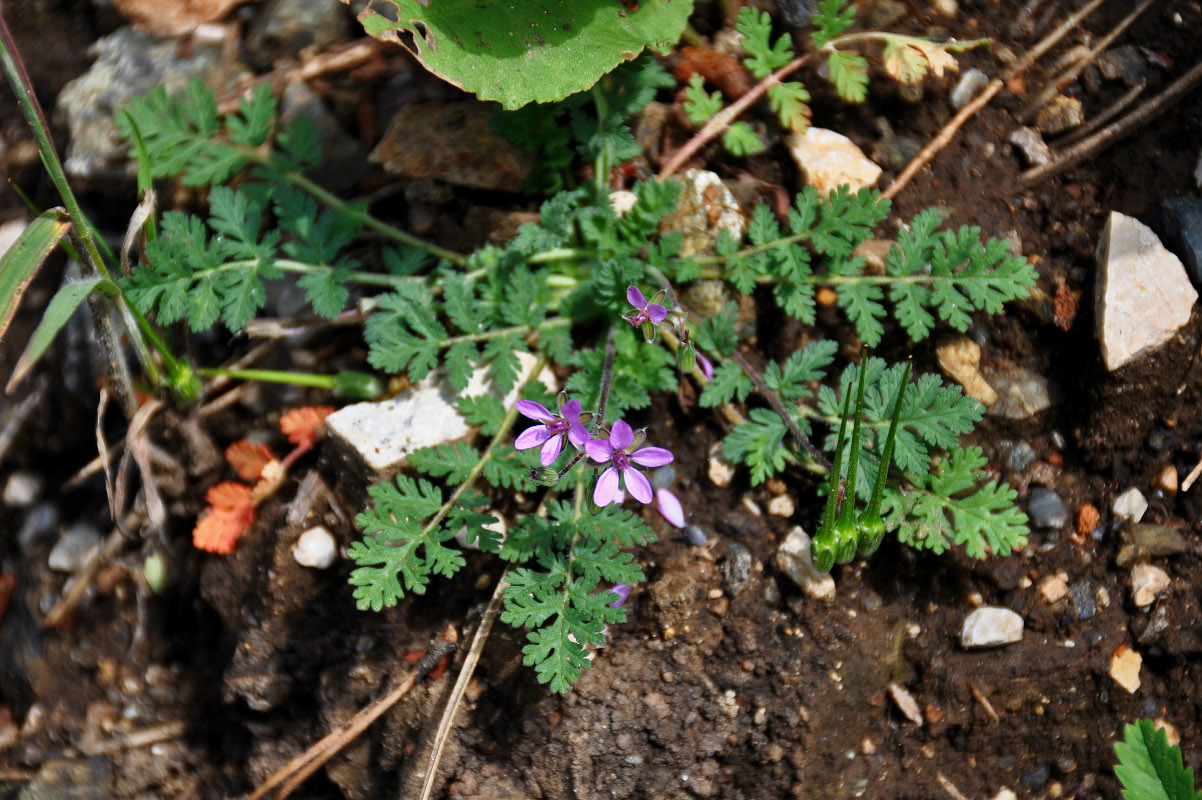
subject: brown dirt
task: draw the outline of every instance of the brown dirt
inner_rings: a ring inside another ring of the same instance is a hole
[[[1020,487],[1051,482],[1072,511],[1088,501],[1104,511],[1100,537],[1075,544],[1065,532],[1036,532],[1021,556],[984,562],[922,555],[888,542],[871,560],[835,569],[839,597],[828,606],[806,598],[772,567],[772,551],[791,525],[814,519],[812,500],[800,500],[795,521],[754,516],[743,498],[767,507],[764,487],[716,489],[705,479],[705,453],[722,432],[709,417],[662,400],[654,416],[672,422],[659,436],[678,453],[681,495],[695,523],[716,536],[710,548],[691,548],[669,536],[639,554],[649,578],[629,603],[632,621],[616,630],[571,695],[551,697],[518,662],[521,640],[497,626],[441,764],[447,798],[781,798],[926,798],[946,796],[948,783],[970,798],[991,797],[1004,785],[1027,797],[1117,797],[1112,744],[1126,721],[1163,715],[1180,731],[1187,765],[1202,763],[1201,659],[1199,495],[1150,492],[1149,521],[1182,527],[1193,549],[1169,562],[1174,587],[1155,607],[1168,613],[1169,632],[1143,642],[1150,614],[1131,605],[1128,572],[1114,565],[1120,535],[1106,508],[1130,484],[1148,488],[1169,463],[1184,475],[1197,459],[1202,413],[1198,318],[1158,357],[1110,376],[1101,370],[1092,333],[1092,246],[1109,209],[1146,217],[1159,199],[1187,193],[1202,131],[1202,106],[1191,100],[1083,166],[1027,190],[1015,185],[1018,167],[1004,142],[1018,99],[1004,98],[981,114],[898,200],[897,220],[933,204],[951,210],[950,224],[976,224],[992,235],[1016,231],[1025,253],[1037,255],[1045,300],[1061,290],[1082,301],[1066,331],[1038,298],[985,325],[985,366],[1021,365],[1048,376],[1065,391],[1063,402],[1031,421],[986,421],[974,437],[997,465],[1003,438],[1028,440],[1039,457],[1022,475],[1001,475]],[[188,490],[171,499],[173,588],[156,598],[137,584],[138,551],[103,569],[93,594],[59,630],[42,630],[38,621],[62,589],[63,577],[46,571],[47,540],[21,550],[7,537],[4,570],[18,581],[0,633],[0,696],[24,734],[0,752],[5,768],[33,773],[64,758],[82,797],[222,798],[243,794],[407,671],[404,653],[424,648],[448,622],[473,628],[500,569],[496,561],[474,556],[457,581],[435,581],[428,595],[380,615],[355,611],[344,562],[325,573],[302,569],[289,556],[294,535],[320,517],[348,544],[352,531],[324,504],[294,520],[283,502],[262,508],[255,530],[229,559],[201,557],[188,545],[188,529],[201,499]],[[424,683],[293,796],[309,798],[410,797],[423,765],[428,739],[455,674]],[[89,3],[33,4],[10,19],[27,54],[39,53],[34,77],[45,100],[88,63],[82,48],[112,22],[77,13]],[[62,421],[34,423],[11,462],[43,473],[52,487],[91,456],[92,411],[78,394],[53,388],[46,401]],[[928,86],[928,101],[912,106],[887,93],[872,96],[869,109],[846,109],[819,99],[817,114],[826,124],[871,143],[874,115],[887,115],[895,131],[924,142],[947,116],[939,91]],[[1189,4],[1174,2],[1136,23],[1128,37],[1188,67],[1202,35],[1202,16]],[[958,647],[959,624],[977,603],[1013,607],[1027,622],[1023,643],[994,651],[967,652]],[[995,35],[1016,50],[1039,37],[1047,24],[1013,41],[1009,4],[965,1],[953,35]],[[271,388],[209,423],[222,445],[260,424],[258,413],[298,397]],[[1106,675],[1111,654],[1124,643],[1144,654],[1141,690],[1128,695]],[[157,745],[88,756],[124,733],[182,721],[184,733]],[[1097,613],[1083,620],[1070,597],[1049,605],[1037,587],[1054,575],[1084,585]],[[107,526],[103,491],[92,485],[55,498],[68,521],[80,510]],[[756,559],[747,587],[722,592],[724,555],[737,542]],[[774,357],[796,337],[797,330],[761,318],[758,341]],[[914,694],[926,720],[920,727],[902,717],[886,690],[892,681]],[[747,166],[761,178],[793,174],[775,152]],[[1116,6],[1086,25],[1096,37],[1125,12]],[[794,474],[787,483],[794,498],[812,498],[810,481]],[[915,352],[919,368],[932,369],[932,342]],[[995,61],[978,51],[963,60],[993,72]],[[0,527],[16,531],[19,516],[0,508]],[[1062,19],[1068,4],[1053,1],[1047,20]],[[19,783],[0,784],[0,796],[17,796]],[[907,345],[895,336],[886,354],[900,355]],[[1106,95],[1086,98],[1092,110],[1105,106]],[[784,596],[764,599],[770,580]],[[1,380],[14,354],[7,341]]]

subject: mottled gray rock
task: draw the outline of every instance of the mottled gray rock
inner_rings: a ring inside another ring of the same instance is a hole
[[[747,225],[736,199],[717,174],[706,170],[694,169],[687,171],[677,178],[682,185],[681,198],[676,210],[661,220],[659,225],[660,233],[680,232],[682,236],[681,256],[693,256],[711,252],[722,231],[726,231],[737,240],[741,239]]]
[[[988,84],[990,78],[982,71],[975,68],[970,68],[963,73],[950,95],[950,101],[953,107],[958,110],[968,104],[982,88]]]
[[[1050,408],[1053,403],[1052,393],[1046,377],[1021,367],[1017,367],[1004,373],[996,375],[986,374],[989,384],[997,394],[998,399],[987,411],[988,415],[1009,419],[1026,419]]]
[[[807,25],[819,6],[818,0],[778,0],[777,8],[786,23],[794,27],[802,27]]]
[[[76,522],[62,535],[49,554],[48,565],[52,570],[68,573],[74,573],[83,567],[100,545],[101,535],[95,527],[85,522]]]
[[[736,542],[731,544],[721,567],[725,587],[731,596],[739,595],[747,586],[749,581],[754,560],[752,555],[748,548],[740,543]]]
[[[1022,617],[1011,609],[985,606],[974,610],[965,618],[961,632],[961,644],[965,649],[988,648],[1001,646],[1021,641],[1024,625]]]
[[[998,445],[1003,464],[1008,471],[1015,472],[1021,472],[1031,465],[1037,458],[1037,453],[1029,443],[1023,440],[1001,440]]]
[[[1051,151],[1039,132],[1032,128],[1026,127],[1020,127],[1012,131],[1008,138],[1009,142],[1018,148],[1029,166],[1036,166],[1048,163],[1052,157]]]
[[[1108,80],[1120,80],[1128,86],[1134,86],[1144,82],[1147,77],[1147,61],[1134,45],[1123,45],[1106,51],[1099,56],[1095,62],[1102,76]]]
[[[709,537],[703,529],[693,524],[688,524],[681,531],[681,535],[688,544],[692,546],[704,546],[709,542]]]
[[[1150,524],[1133,524],[1124,528],[1121,535],[1122,544],[1114,562],[1120,567],[1141,560],[1182,554],[1189,549],[1189,542],[1179,530],[1160,525]]]
[[[70,177],[91,178],[134,173],[136,167],[127,157],[128,147],[121,142],[113,121],[114,114],[131,100],[156,87],[162,87],[170,93],[183,90],[191,78],[200,78],[211,84],[220,62],[220,51],[218,47],[196,43],[187,56],[181,56],[180,44],[174,40],[159,40],[126,26],[96,41],[90,51],[98,57],[89,71],[68,84],[59,95],[55,108],[71,132],[63,166]]]
[[[1088,582],[1079,581],[1070,584],[1069,589],[1070,595],[1077,614],[1078,620],[1085,621],[1096,615],[1097,611],[1097,606],[1093,588]]]
[[[113,774],[112,763],[106,758],[97,756],[84,759],[49,759],[41,764],[36,775],[20,792],[18,800],[97,800],[114,797]]]
[[[1191,284],[1181,261],[1164,247],[1151,229],[1133,218],[1112,211],[1097,250],[1098,271],[1095,299],[1098,338],[1106,367],[1113,371],[1165,343],[1188,321],[1198,294]]]
[[[1202,286],[1202,198],[1180,197],[1162,201],[1151,221],[1150,226],[1165,246],[1183,262],[1196,288]],[[1197,176],[1202,189],[1202,158],[1200,157]]]
[[[367,173],[366,151],[356,138],[349,135],[319,97],[308,86],[304,81],[299,80],[289,83],[284,92],[281,104],[281,120],[286,126],[299,116],[307,117],[313,123],[321,142],[321,161],[308,173],[311,178],[332,191],[338,192],[353,188]]]
[[[346,5],[340,0],[271,0],[262,11],[251,28],[246,41],[255,56],[265,62],[271,62],[283,57],[293,57],[306,47],[322,48],[348,38],[352,29],[352,22]]]
[[[670,488],[674,482],[676,477],[676,469],[670,464],[655,469],[651,471],[649,480],[654,489],[662,489]]]
[[[1044,487],[1035,487],[1031,489],[1027,510],[1033,527],[1047,529],[1059,529],[1069,522],[1069,512],[1064,502],[1055,491]]]
[[[820,572],[813,566],[811,552],[811,537],[799,526],[794,526],[777,549],[774,559],[774,564],[809,596],[815,599],[828,602],[834,599],[836,588],[833,578],[828,574]]]

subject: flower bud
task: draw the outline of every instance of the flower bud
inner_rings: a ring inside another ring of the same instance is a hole
[[[546,487],[552,487],[557,483],[559,476],[558,471],[551,467],[542,467],[540,468],[532,468],[529,473],[530,479],[538,485]]]
[[[692,343],[679,347],[676,352],[676,359],[678,368],[682,373],[691,373],[695,367],[696,363],[695,351]]]

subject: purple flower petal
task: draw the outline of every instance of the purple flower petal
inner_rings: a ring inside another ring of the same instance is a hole
[[[575,447],[580,448],[585,447],[590,438],[587,429],[577,420],[573,420],[570,425],[568,433],[569,440]]]
[[[617,469],[611,466],[601,474],[594,491],[593,500],[597,506],[603,507],[611,503],[618,488],[619,482],[619,473]]]
[[[647,305],[647,301],[645,297],[637,287],[632,285],[628,287],[626,295],[628,301],[631,305],[640,310],[645,310]]]
[[[609,442],[614,452],[620,452],[625,450],[633,441],[634,436],[633,431],[629,425],[622,420],[618,420],[614,424],[611,430]]]
[[[606,463],[612,458],[613,452],[613,448],[609,441],[603,440],[590,439],[585,444],[585,448],[586,452],[591,459],[598,463]]]
[[[515,448],[520,450],[529,449],[540,445],[549,439],[552,435],[547,427],[541,424],[537,424],[528,428],[519,435],[515,442]]]
[[[561,451],[563,443],[563,436],[555,435],[548,439],[546,443],[542,447],[540,459],[542,466],[550,466],[556,459]]]
[[[539,403],[528,400],[518,400],[515,404],[516,409],[524,416],[539,421],[548,421],[556,417],[545,407]]]
[[[713,376],[713,366],[711,361],[706,357],[700,353],[696,353],[696,362],[707,379],[712,380]]]
[[[626,491],[620,488],[614,493],[614,503],[621,505],[625,502],[626,496]]]
[[[652,488],[647,478],[640,472],[632,467],[629,467],[622,471],[625,482],[625,487],[634,498],[642,503],[650,503],[653,498]]]
[[[671,463],[674,459],[674,455],[669,451],[663,448],[655,447],[645,447],[630,455],[630,459],[641,466],[648,467],[658,467]]]
[[[611,587],[610,591],[618,596],[618,599],[608,605],[610,607],[622,607],[627,601],[631,592],[631,586],[626,584],[617,584]]]
[[[662,322],[667,317],[667,310],[665,306],[657,304],[652,304],[647,306],[646,311],[650,320],[654,323]]]
[[[581,412],[581,404],[579,400],[571,399],[564,404],[560,411],[562,418],[569,421],[578,419]]]
[[[678,499],[669,489],[659,489],[655,491],[656,507],[659,512],[669,523],[678,528],[683,528],[685,524],[683,509]]]

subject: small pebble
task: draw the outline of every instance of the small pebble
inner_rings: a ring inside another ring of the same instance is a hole
[[[778,478],[770,478],[765,482],[765,486],[772,495],[779,495],[784,494],[787,490],[786,484]]]
[[[888,687],[891,698],[905,717],[920,727],[924,725],[924,719],[918,704],[912,694],[896,682],[891,682]]]
[[[48,565],[51,570],[68,573],[74,573],[83,567],[101,543],[101,534],[89,523],[77,522],[62,535],[49,554]]]
[[[1137,488],[1132,487],[1117,497],[1113,503],[1112,510],[1117,518],[1139,524],[1148,508],[1148,502]]]
[[[1063,579],[1058,576],[1049,576],[1040,583],[1039,590],[1047,603],[1052,604],[1057,603],[1068,595],[1069,591],[1068,585]]]
[[[1097,603],[1091,586],[1087,582],[1079,581],[1070,584],[1069,589],[1073,604],[1077,612],[1078,620],[1085,621],[1096,615],[1097,611]]]
[[[1134,694],[1140,688],[1140,671],[1142,664],[1142,655],[1125,644],[1121,644],[1112,656],[1109,668],[1109,675],[1116,683],[1130,694]]]
[[[681,530],[681,534],[686,542],[692,546],[702,546],[707,545],[709,538],[703,529],[693,524],[688,524]]]
[[[950,100],[953,107],[958,110],[962,108],[970,102],[980,89],[990,82],[988,76],[979,69],[973,68],[965,71],[950,95]]]
[[[811,553],[811,539],[801,526],[794,526],[779,546],[774,557],[775,566],[796,583],[809,598],[825,602],[835,599],[836,587],[833,578],[828,574],[820,572],[813,567]]]
[[[1002,440],[999,444],[1000,453],[1004,464],[1010,472],[1022,472],[1036,460],[1037,454],[1033,447],[1025,441]]]
[[[763,596],[764,602],[770,606],[774,606],[780,603],[782,596],[778,585],[775,578],[770,576],[764,583]]]
[[[1051,150],[1042,137],[1035,129],[1027,127],[1019,127],[1012,132],[1008,138],[1009,142],[1019,148],[1022,153],[1026,162],[1030,166],[1042,165],[1050,162],[1052,157]]]
[[[722,563],[721,568],[724,584],[731,595],[735,596],[742,592],[747,586],[752,569],[753,557],[748,548],[739,542],[733,542],[728,549],[726,557]]]
[[[1022,617],[1011,609],[986,606],[973,611],[965,618],[961,632],[961,645],[967,649],[996,647],[1018,642],[1022,639],[1024,624]]]
[[[1156,728],[1164,731],[1169,745],[1174,747],[1179,745],[1181,740],[1180,734],[1176,727],[1162,716],[1154,720],[1154,724]]]
[[[676,478],[676,470],[671,464],[657,468],[651,472],[650,481],[652,485],[653,489],[663,489],[670,488]]]
[[[1036,487],[1031,489],[1028,505],[1028,514],[1033,527],[1047,529],[1061,528],[1069,522],[1069,512],[1063,501],[1055,491],[1044,487]]]
[[[1171,494],[1177,493],[1179,486],[1178,473],[1176,467],[1172,465],[1167,465],[1158,477],[1158,485],[1165,491]]]
[[[962,335],[942,343],[937,347],[936,352],[939,365],[944,374],[962,386],[966,394],[979,400],[986,406],[993,406],[998,401],[998,394],[979,372],[981,353],[980,346],[970,338]]]
[[[727,488],[733,480],[735,472],[734,467],[719,456],[721,446],[717,444],[710,450],[707,473],[710,481],[719,488]]]
[[[1151,524],[1133,524],[1125,528],[1122,533],[1123,544],[1116,557],[1115,562],[1119,567],[1144,558],[1149,558],[1178,555],[1189,550],[1189,542],[1180,531],[1166,526]]]
[[[319,569],[326,569],[332,565],[336,559],[338,554],[337,542],[332,534],[324,526],[316,526],[306,531],[299,537],[293,550],[293,556],[297,563],[303,566]]]
[[[1164,570],[1153,565],[1140,563],[1134,566],[1132,570],[1132,598],[1135,605],[1141,608],[1151,605],[1159,594],[1169,588],[1171,584],[1171,578]]]
[[[795,508],[793,500],[789,495],[782,494],[774,497],[768,502],[768,513],[773,516],[788,518],[794,514]]]
[[[5,484],[2,496],[3,503],[12,508],[25,509],[31,507],[37,500],[43,490],[43,482],[37,475],[26,472],[16,472],[11,474]]]
[[[991,800],[1018,800],[1018,796],[1011,790],[1003,786]]]
[[[1097,526],[1100,520],[1100,513],[1096,507],[1089,503],[1085,503],[1078,510],[1076,520],[1075,530],[1079,537],[1084,537],[1090,534]]]
[[[1046,765],[1041,765],[1031,772],[1023,776],[1020,780],[1020,784],[1032,792],[1037,792],[1045,785],[1050,777],[1050,767]]]

